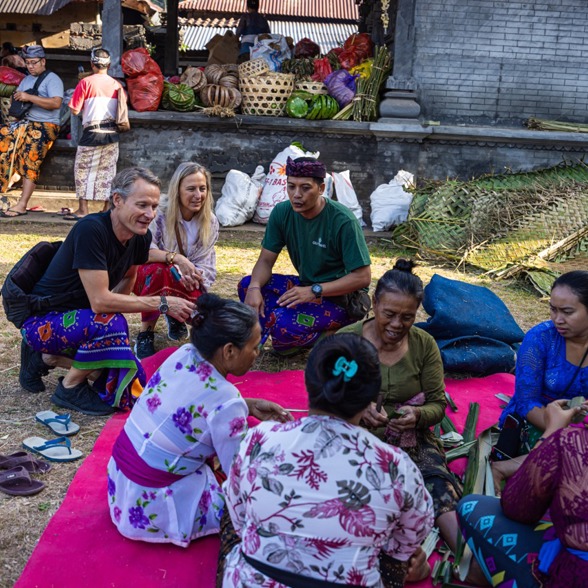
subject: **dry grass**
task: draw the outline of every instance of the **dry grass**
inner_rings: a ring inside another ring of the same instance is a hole
[[[68,464],[55,464],[52,471],[42,477],[46,484],[46,489],[38,495],[28,498],[0,495],[0,587],[5,588],[12,586],[19,576],[51,516],[56,512],[81,461]],[[19,450],[22,440],[33,434],[47,437],[47,429],[34,420],[36,412],[50,408],[49,397],[56,384],[60,369],[53,372],[46,378],[47,391],[39,394],[25,393],[18,384],[20,334],[0,313],[0,397],[3,401],[0,415],[0,454],[8,454]],[[215,292],[228,297],[235,297],[238,280],[252,268],[258,254],[261,232],[222,231],[217,251],[219,274]],[[503,299],[524,331],[548,316],[547,304],[539,301],[535,296],[516,285],[503,282],[495,283],[471,273],[463,273],[424,263],[417,271],[426,283],[435,272],[451,278],[488,286]],[[9,270],[25,251],[40,240],[55,240],[64,238],[69,227],[58,225],[10,223],[0,223],[0,281],[4,279]],[[107,419],[75,414],[75,421],[81,425],[81,432],[73,438],[73,445],[88,454]],[[395,258],[403,253],[393,249],[389,243],[381,239],[372,239],[369,244],[373,262],[372,275],[377,278],[393,265]],[[263,352],[253,369],[272,371],[304,368],[305,355],[290,360],[274,358]],[[290,272],[292,268],[286,255],[280,255],[277,271]],[[132,335],[138,331],[139,321],[137,315],[130,320]],[[160,348],[168,344],[160,331],[156,339],[156,346]]]

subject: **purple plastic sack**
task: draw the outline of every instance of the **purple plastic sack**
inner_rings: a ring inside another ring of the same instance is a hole
[[[344,69],[340,69],[331,73],[325,78],[324,83],[327,87],[329,93],[338,103],[341,109],[352,101],[356,92],[356,85],[355,81],[358,76],[354,76]]]

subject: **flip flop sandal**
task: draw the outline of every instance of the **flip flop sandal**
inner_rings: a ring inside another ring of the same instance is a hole
[[[62,436],[70,436],[76,434],[80,428],[78,424],[71,422],[71,417],[69,413],[60,415],[50,410],[38,412],[36,415],[36,420],[41,423],[47,426],[56,434]]]
[[[26,439],[22,443],[24,448],[32,452],[40,455],[49,461],[58,462],[67,462],[76,460],[82,457],[83,453],[79,450],[71,448],[71,441],[66,437],[61,437],[51,440],[47,440],[40,437],[33,436]]]
[[[27,209],[27,211],[32,212],[46,212],[46,209],[42,206],[38,205]]]
[[[71,213],[73,214],[69,214],[62,216],[63,220],[76,222],[85,217],[81,216]]]
[[[0,217],[9,219],[27,215],[28,213],[27,211],[23,212],[17,211],[10,208],[9,208],[5,211],[0,211]],[[8,213],[12,213],[13,214],[8,214]]]
[[[30,496],[38,493],[44,489],[45,484],[37,480],[32,480],[27,470],[22,465],[0,473],[0,491],[6,494],[14,496]]]
[[[68,215],[72,213],[72,211],[70,208],[66,207],[62,207],[56,214],[58,216],[64,216]]]
[[[52,465],[44,461],[35,459],[34,457],[24,451],[16,452],[10,455],[0,455],[0,469],[11,469],[18,466],[23,466],[29,473],[46,473],[52,469]]]

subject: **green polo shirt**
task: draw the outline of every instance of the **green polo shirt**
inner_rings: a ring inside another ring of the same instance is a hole
[[[331,282],[344,276],[357,269],[371,264],[368,248],[361,228],[358,221],[350,210],[339,202],[326,199],[326,204],[320,214],[309,220],[293,210],[289,200],[276,205],[269,218],[262,243],[262,247],[277,254],[286,246],[292,263],[298,273],[302,285]]]

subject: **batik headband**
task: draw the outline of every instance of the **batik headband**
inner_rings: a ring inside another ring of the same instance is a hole
[[[299,177],[319,178],[324,179],[326,176],[326,168],[324,164],[318,160],[295,162],[292,158],[288,157],[286,165],[286,176]]]
[[[109,55],[106,57],[100,57],[95,54],[96,50],[97,49],[92,49],[91,56],[91,63],[96,66],[104,68],[109,66],[111,62],[111,59]]]
[[[45,58],[45,53],[43,47],[39,45],[32,45],[30,46],[25,46],[22,50],[22,58],[26,59]]]

